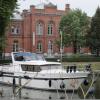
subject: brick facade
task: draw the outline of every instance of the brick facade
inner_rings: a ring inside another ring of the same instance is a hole
[[[55,45],[55,40],[58,39],[59,39],[59,24],[62,16],[67,13],[70,9],[70,5],[68,4],[65,5],[65,10],[58,10],[56,6],[51,3],[44,5],[43,8],[37,8],[33,5],[31,5],[29,10],[22,10],[24,11],[20,14],[18,11],[11,19],[11,21],[9,25],[8,30],[6,34],[6,38],[7,38],[6,42],[7,44],[5,49],[5,53],[9,53],[13,51],[23,50],[26,51],[42,53],[51,53],[53,54],[60,53],[60,51],[56,44]],[[73,48],[71,47],[67,47],[69,48],[64,48],[64,50],[63,51],[67,53],[71,53],[73,52]]]
[[[27,51],[34,52],[49,53],[47,52],[55,53],[59,53],[59,49],[57,47],[55,43],[55,40],[59,38],[59,25],[61,17],[70,10],[69,5],[70,4],[66,4],[65,6],[65,10],[58,10],[56,6],[51,3],[48,4],[43,6],[45,7],[41,9],[37,8],[33,5],[31,5],[29,10],[23,10],[23,12],[21,14],[17,12],[16,12],[15,16],[11,18],[11,22],[8,28],[8,30],[6,34],[7,40],[7,44],[5,50],[6,53],[9,53],[13,51],[18,51],[18,49]]]

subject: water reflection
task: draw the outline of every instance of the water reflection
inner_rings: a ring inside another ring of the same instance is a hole
[[[0,100],[14,100],[12,99],[17,100],[25,100],[23,99],[27,100],[25,99],[32,100],[59,100],[74,99],[79,99],[79,97],[77,93],[72,93],[74,94],[71,93],[58,92],[54,91],[56,92],[51,91],[53,92],[40,90],[26,89],[22,89],[21,92],[21,99],[19,99],[19,95],[18,94],[15,98],[13,92],[13,88],[12,87],[4,86],[0,86],[0,90],[3,90],[3,97],[0,97]]]
[[[39,90],[29,89],[25,89],[25,88],[21,90],[21,98],[19,98],[19,93],[16,97],[15,95],[14,97],[13,88],[12,86],[8,86],[0,85],[0,92],[2,92],[2,98],[0,95],[0,100],[67,100],[71,99],[69,100],[74,99],[84,99],[82,92],[80,88],[78,89],[77,93],[75,92],[71,93],[73,92],[70,93],[54,91],[56,92],[54,92]],[[97,98],[95,99],[100,99],[100,75],[97,80],[96,78],[95,84],[94,82],[93,89],[95,90],[92,94],[92,92],[87,95],[87,99],[93,99]],[[84,88],[83,87],[84,91],[90,86],[88,85],[84,86],[82,85]],[[16,88],[17,90],[17,87]]]
[[[74,99],[72,98],[77,99],[80,97],[77,95],[77,93],[72,94],[72,93],[56,92],[45,91],[35,90],[34,91],[32,90],[23,89],[22,92],[22,97],[28,97],[33,98],[37,98],[41,100],[41,99],[45,100],[43,99],[49,99],[53,100],[60,99]],[[30,91],[30,92],[29,93],[29,91]]]

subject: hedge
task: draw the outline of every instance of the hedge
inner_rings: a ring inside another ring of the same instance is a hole
[[[82,55],[84,56],[75,55],[71,55],[73,56],[63,56],[62,58],[62,62],[100,62],[100,55],[99,57],[93,56],[88,56]],[[46,58],[47,61],[56,61],[60,60],[60,57],[56,57],[52,58]],[[7,64],[13,62],[10,60],[0,60],[0,64]]]
[[[68,56],[62,58],[62,62],[100,62],[100,57],[90,56],[71,56],[67,57]],[[47,61],[56,61],[61,58],[56,58],[58,57],[54,58],[46,58]]]

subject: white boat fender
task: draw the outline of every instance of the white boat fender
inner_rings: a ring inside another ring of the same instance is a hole
[[[62,81],[60,85],[60,88],[63,89],[65,88],[65,85],[63,81]]]
[[[52,85],[52,81],[50,79],[49,81],[49,87],[53,86]]]

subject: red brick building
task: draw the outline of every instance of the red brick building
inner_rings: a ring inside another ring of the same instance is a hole
[[[70,10],[69,5],[70,4],[66,4],[65,6],[65,10],[58,10],[56,6],[51,3],[49,3],[45,5],[44,4],[43,8],[38,8],[33,5],[32,6],[31,5],[29,10],[22,10],[24,11],[20,14],[19,12],[15,13],[13,17],[11,18],[11,22],[8,28],[7,37],[7,45],[4,52],[9,53],[13,51],[23,50],[33,52],[46,53],[50,53],[50,52],[54,54],[55,53],[59,53],[59,48],[58,50],[56,43],[55,45],[55,40],[59,38],[59,24],[62,16]],[[70,47],[70,51],[67,47],[66,51],[70,52],[72,51]]]

